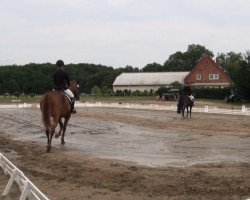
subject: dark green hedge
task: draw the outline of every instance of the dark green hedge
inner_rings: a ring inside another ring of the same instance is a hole
[[[220,88],[197,88],[192,90],[194,95],[196,99],[214,99],[223,100],[230,95],[230,89],[228,88],[222,88],[224,89]]]

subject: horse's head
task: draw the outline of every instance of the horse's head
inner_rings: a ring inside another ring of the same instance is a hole
[[[182,109],[182,105],[181,107],[179,103],[177,105],[177,113],[180,114]]]
[[[183,96],[180,96],[177,106],[177,113],[180,114],[183,108]]]
[[[72,92],[74,95],[77,101],[78,100],[80,99],[79,83],[79,81],[74,80],[70,82],[70,84],[69,88]]]

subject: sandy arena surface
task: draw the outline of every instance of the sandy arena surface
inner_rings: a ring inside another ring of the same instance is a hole
[[[194,113],[191,119],[183,120],[177,113],[169,111],[135,110],[107,108],[78,108],[78,113],[71,118],[66,132],[64,147],[60,143],[60,139],[53,138],[51,153],[46,153],[46,138],[41,121],[41,115],[39,110],[35,108],[24,109],[0,109],[0,151],[10,160],[49,198],[54,200],[111,199],[171,199],[175,200],[184,199],[246,199],[250,197],[250,117],[199,113]],[[18,199],[21,193],[15,184],[7,197],[0,197],[5,200]],[[0,168],[0,193],[2,193],[9,179]]]

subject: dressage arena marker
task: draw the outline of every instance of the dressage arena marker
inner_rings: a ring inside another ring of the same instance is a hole
[[[0,166],[4,171],[5,174],[9,174],[10,176],[10,178],[3,192],[2,196],[7,196],[12,185],[14,181],[17,183],[22,194],[21,195],[20,200],[24,200],[28,197],[29,199],[42,200],[49,200],[30,180],[25,176],[21,170],[20,170],[13,164],[1,153],[0,154]]]
[[[174,105],[168,106],[164,105],[152,104],[145,104],[115,103],[107,103],[97,102],[93,103],[88,102],[82,103],[76,102],[75,107],[99,107],[108,108],[137,109],[151,110],[174,111],[176,112],[178,106]],[[201,108],[197,107],[196,106],[192,108],[192,112],[209,113],[220,114],[239,115],[243,115],[250,116],[250,108],[248,108],[244,105],[242,105],[241,109],[219,109],[218,107],[206,105],[204,108],[200,107]],[[0,104],[0,108],[29,108],[33,107],[36,108],[40,108],[40,104],[28,104],[24,103],[22,104],[10,104],[6,105]]]

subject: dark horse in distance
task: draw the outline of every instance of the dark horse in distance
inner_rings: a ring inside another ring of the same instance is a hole
[[[42,119],[45,127],[47,138],[47,152],[50,152],[51,144],[53,136],[55,132],[55,130],[59,122],[60,128],[59,132],[54,136],[57,138],[61,135],[61,131],[62,133],[61,140],[61,144],[65,144],[64,137],[64,136],[68,122],[71,116],[71,105],[69,99],[62,91],[58,91],[54,90],[55,91],[49,91],[44,94],[41,99],[40,103],[40,107],[42,114]],[[70,83],[69,89],[71,90],[77,100],[81,99],[80,98],[78,81],[73,80]],[[63,123],[62,118],[64,118],[64,122]]]
[[[178,102],[177,107],[177,112],[178,114],[182,114],[183,119],[187,118],[188,117],[188,113],[191,119],[191,114],[193,105],[193,101],[191,99],[188,95],[181,95]],[[187,112],[186,117],[184,116],[185,110],[186,108],[187,110]]]

